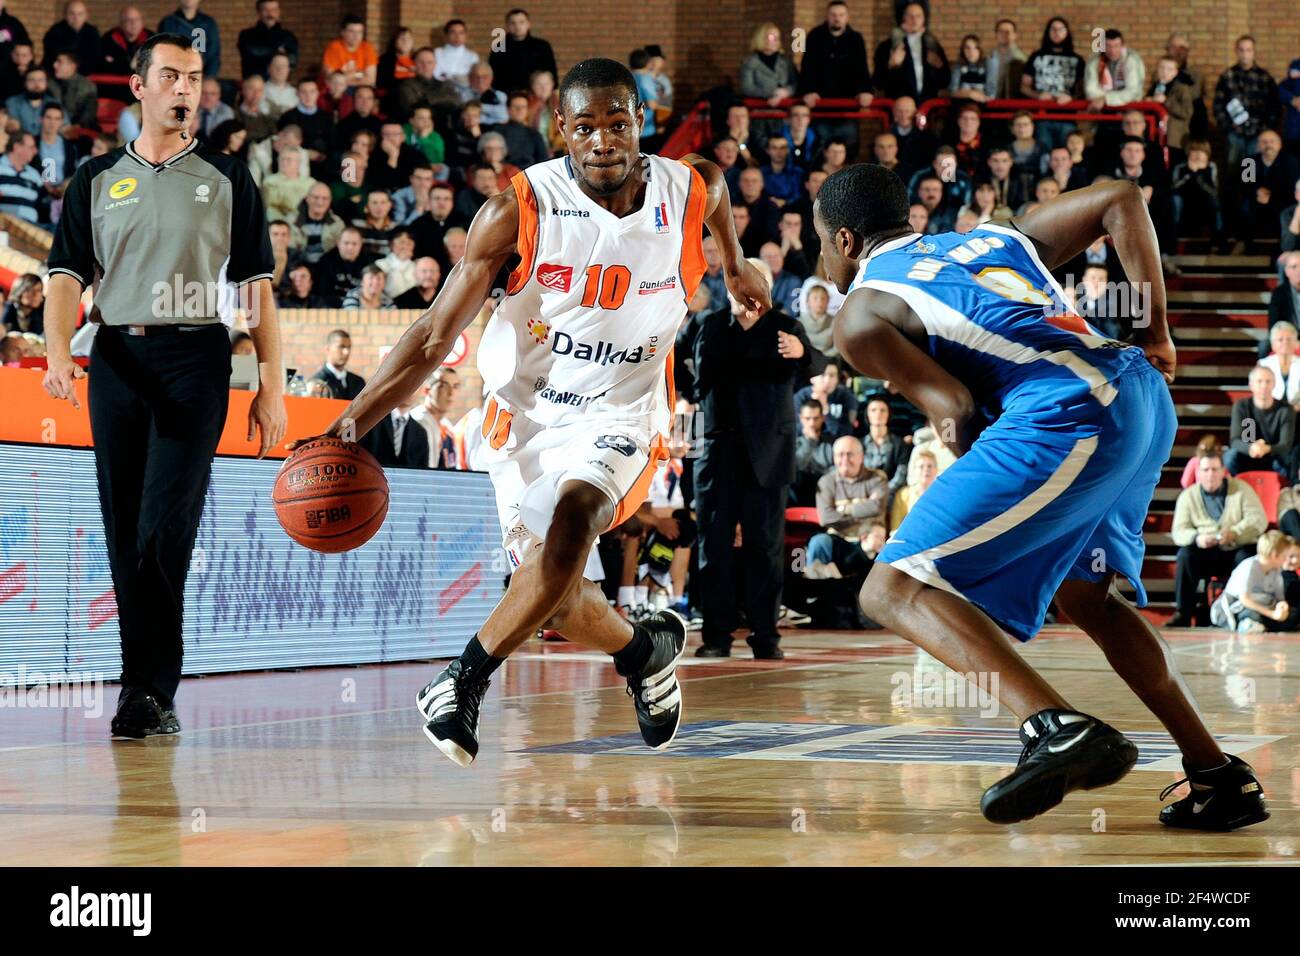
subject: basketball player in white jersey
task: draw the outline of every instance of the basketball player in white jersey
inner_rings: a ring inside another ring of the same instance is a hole
[[[590,59],[570,69],[561,85],[556,117],[570,155],[530,167],[482,207],[470,228],[466,252],[431,307],[404,335],[327,434],[353,439],[362,436],[437,368],[491,293],[493,280],[515,254],[520,259],[481,340],[477,360],[488,391],[481,429],[513,574],[508,592],[464,652],[417,695],[427,735],[453,761],[467,766],[477,754],[479,709],[491,675],[508,655],[541,627],[558,629],[572,641],[607,652],[628,684],[643,738],[654,749],[669,745],[681,720],[681,695],[674,670],[685,644],[686,624],[669,610],[632,624],[619,615],[585,574],[596,574],[596,539],[636,511],[666,450],[674,401],[670,348],[706,266],[701,243],[706,224],[722,252],[728,288],[745,310],[739,318],[747,327],[771,306],[768,282],[742,255],[733,225],[727,189],[720,169],[696,155],[677,161],[639,153],[643,114],[632,73],[614,60]]]

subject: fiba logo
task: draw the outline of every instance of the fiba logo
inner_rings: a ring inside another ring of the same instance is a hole
[[[195,187],[194,202],[206,203],[210,202],[209,194],[211,188],[206,184],[201,184]]]

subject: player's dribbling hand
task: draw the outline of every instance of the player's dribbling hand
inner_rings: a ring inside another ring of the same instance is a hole
[[[75,380],[85,377],[85,370],[70,358],[47,358],[47,370],[43,379],[43,386],[49,395],[57,399],[69,399],[75,409],[81,407],[75,391]]]
[[[1167,340],[1159,343],[1146,343],[1141,346],[1148,360],[1164,377],[1168,384],[1172,384],[1174,380],[1177,360],[1175,347],[1171,341]]]

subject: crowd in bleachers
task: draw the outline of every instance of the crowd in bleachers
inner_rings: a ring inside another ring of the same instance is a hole
[[[1076,40],[1065,17],[1053,17],[1038,31],[999,18],[986,36],[966,35],[952,57],[928,26],[928,4],[896,2],[897,26],[869,46],[841,2],[826,5],[824,21],[807,31],[799,63],[787,49],[787,33],[771,22],[755,26],[750,51],[725,86],[706,94],[713,129],[705,150],[725,172],[742,249],[771,270],[775,305],[798,319],[814,349],[832,361],[796,393],[798,477],[789,496],[811,527],[801,579],[814,582],[864,574],[886,536],[952,458],[938,434],[883,382],[864,379],[836,355],[830,325],[842,298],[821,274],[811,208],[824,179],[847,164],[866,160],[894,169],[909,187],[913,228],[926,235],[1009,218],[1069,190],[1109,179],[1130,179],[1143,189],[1171,275],[1176,237],[1208,235],[1219,249],[1248,250],[1262,239],[1280,239],[1279,284],[1269,308],[1270,338],[1222,453],[1226,488],[1240,471],[1274,470],[1288,490],[1295,482],[1294,407],[1300,395],[1296,334],[1300,300],[1300,57],[1286,65],[1257,63],[1252,37],[1235,42],[1236,62],[1215,79],[1197,68],[1187,34],[1173,31],[1161,56],[1146,59],[1112,26],[1097,53]],[[553,50],[520,8],[505,14],[505,42],[488,54],[455,18],[423,37],[404,27],[374,43],[359,16],[347,15],[317,63],[306,63],[274,0],[261,0],[252,25],[221,24],[200,10],[200,0],[184,0],[156,29],[203,36],[205,80],[190,132],[213,147],[246,160],[262,193],[274,255],[276,299],[282,308],[424,309],[464,253],[468,227],[476,211],[516,173],[565,150],[553,117],[559,72]],[[138,8],[125,6],[115,24],[90,24],[82,0],[71,0],[38,45],[8,12],[0,42],[0,211],[48,230],[60,219],[60,197],[77,165],[138,135],[140,112],[124,82],[135,50],[152,34]],[[659,476],[660,494],[625,538],[620,603],[642,604],[640,587],[662,587],[682,602],[692,538],[677,459]],[[446,368],[388,424],[393,462],[467,467],[466,424],[446,422]],[[1059,272],[1072,306],[1110,338],[1129,339],[1132,308],[1112,245],[1100,240]],[[662,49],[647,43],[627,56],[646,112],[642,149],[659,150],[683,118]],[[42,282],[33,274],[14,284],[3,312],[4,361],[40,354]],[[346,398],[355,393],[341,331],[332,334],[323,368],[300,392]],[[727,306],[717,247],[706,239],[707,274],[690,310],[692,320]],[[1073,119],[989,107],[1010,98],[1075,112]],[[239,76],[221,75],[222,33],[237,33]],[[403,451],[407,416],[425,425],[423,448]],[[1244,529],[1216,549],[1234,555],[1261,537]],[[1168,113],[1163,131],[1152,121],[1151,102]]]

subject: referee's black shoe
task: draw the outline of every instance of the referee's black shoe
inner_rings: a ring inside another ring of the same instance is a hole
[[[111,722],[111,736],[139,739],[152,736],[180,733],[181,728],[174,710],[163,706],[154,694],[138,688],[128,688],[121,693],[115,715]]]
[[[1114,728],[1086,714],[1060,709],[1047,709],[1034,714],[1022,724],[1019,733],[1024,748],[1015,771],[986,790],[981,801],[981,811],[990,822],[1008,824],[1032,818],[1058,805],[1069,792],[1078,789],[1093,789],[1113,784],[1128,773],[1137,760],[1138,748]]]
[[[1159,815],[1160,822],[1171,827],[1212,831],[1228,831],[1267,820],[1269,815],[1262,788],[1251,766],[1234,755],[1226,755],[1229,761],[1221,767],[1202,771],[1186,769],[1187,777],[1167,787],[1161,794],[1162,801],[1182,783],[1189,783],[1191,793],[1185,798],[1162,808]]]

